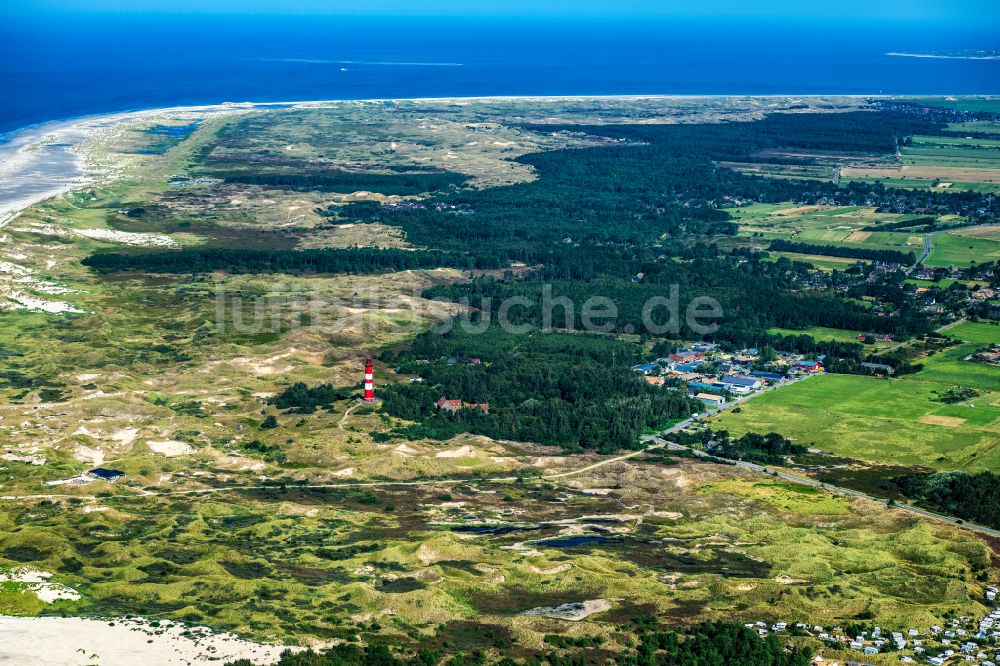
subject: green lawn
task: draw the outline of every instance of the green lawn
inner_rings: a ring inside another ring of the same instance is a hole
[[[868,263],[867,260],[854,259],[850,258],[805,254],[789,252],[772,252],[770,256],[777,257],[785,257],[791,260],[804,262],[812,264],[816,268],[828,270],[845,270],[852,265],[856,263]]]
[[[988,112],[993,113],[1000,112],[1000,97],[992,96],[984,96],[982,97],[971,97],[949,98],[936,97],[926,98],[914,98],[908,101],[924,106],[966,111],[975,112]]]
[[[797,206],[793,204],[756,204],[729,211],[740,226],[739,237],[749,237],[762,244],[777,238],[786,239],[809,244],[880,250],[888,249],[918,254],[923,248],[923,234],[910,232],[866,231],[866,227],[921,217],[917,215],[879,213],[872,208],[857,206]],[[808,257],[787,255],[791,258],[805,261],[824,269],[841,268],[857,260],[812,255]]]
[[[887,187],[914,189],[937,189],[938,180],[915,178],[845,178],[840,179],[843,186],[851,182],[860,182],[872,184],[881,183]],[[983,183],[959,181],[948,181],[952,183],[947,189],[956,191],[993,192],[1000,192],[1000,183]]]
[[[1000,469],[1000,369],[965,358],[986,344],[1000,341],[1000,325],[965,322],[944,332],[963,343],[920,361],[925,368],[917,373],[890,380],[850,375],[823,375],[789,387],[785,387],[745,403],[739,413],[726,412],[713,419],[714,426],[739,434],[750,431],[782,433],[804,444],[845,456],[880,463],[929,466],[944,469]],[[970,386],[983,394],[967,403],[949,405],[938,400],[936,395],[953,386]],[[844,340],[851,332],[823,329]],[[819,330],[809,333],[818,337]]]
[[[929,257],[925,260],[924,265],[935,267],[967,267],[976,264],[988,263],[1000,259],[1000,238],[994,237],[981,237],[960,235],[953,233],[944,233],[934,237],[932,241],[932,251]]]
[[[768,329],[768,333],[772,334],[791,335],[800,335],[805,334],[810,336],[819,341],[825,341],[848,342],[859,343],[857,336],[862,332],[849,330],[824,327],[814,326],[805,329],[799,330],[779,328],[774,328]]]
[[[987,344],[1000,343],[1000,325],[987,322],[965,322],[944,331],[949,336],[963,341]]]
[[[822,375],[792,386],[782,388],[745,403],[740,413],[726,412],[711,420],[713,427],[725,429],[736,435],[746,432],[779,432],[803,444],[844,456],[883,464],[920,465],[944,469],[1000,469],[1000,407],[992,405],[1000,399],[1000,389],[976,400],[973,406],[953,406],[937,401],[934,392],[951,385],[913,379],[887,380],[855,375]],[[947,377],[947,373],[932,375],[935,380]]]
[[[961,132],[967,132],[971,133],[975,132],[984,133],[1000,134],[1000,122],[996,121],[972,121],[960,123],[952,123],[948,125],[948,129]]]

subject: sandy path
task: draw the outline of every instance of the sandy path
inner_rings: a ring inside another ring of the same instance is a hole
[[[229,634],[199,633],[197,639],[181,635],[185,628],[176,626],[166,629],[149,627],[146,623],[118,620],[114,622],[79,618],[33,617],[14,617],[0,616],[0,666],[136,666],[188,666],[216,665],[247,657],[257,664],[276,662],[285,647],[256,644],[241,640]]]

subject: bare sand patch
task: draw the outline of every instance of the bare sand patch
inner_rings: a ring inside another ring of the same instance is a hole
[[[843,239],[843,242],[854,243],[860,243],[865,241],[871,236],[871,232],[865,231],[854,231]]]
[[[773,211],[768,214],[771,216],[775,216],[780,217],[797,215],[821,209],[821,206],[811,205],[807,206],[803,206]]]
[[[104,666],[182,666],[205,666],[241,659],[249,659],[255,663],[275,663],[285,647],[256,644],[242,640],[231,634],[218,634],[204,628],[189,629],[178,624],[153,628],[145,621],[117,619],[113,621],[76,618],[37,617],[0,617],[0,664],[16,664],[20,666],[83,666],[97,664]]]
[[[105,459],[105,455],[104,452],[97,449],[81,445],[78,445],[73,452],[73,456],[77,461],[95,465],[99,465],[103,463]]]
[[[195,450],[187,443],[174,440],[165,440],[159,441],[151,440],[147,440],[146,444],[153,452],[164,456],[171,457],[190,454]]]
[[[125,446],[129,445],[135,440],[139,433],[139,430],[135,428],[127,428],[118,431],[111,435],[111,439]]]
[[[436,454],[436,458],[453,458],[470,457],[475,454],[475,450],[472,446],[464,445],[459,448],[440,452]]]
[[[431,564],[441,559],[440,553],[426,543],[422,543],[420,545],[415,553],[416,556],[424,566]]]
[[[654,517],[658,517],[672,519],[679,519],[683,517],[683,515],[681,512],[671,511],[652,511],[649,515]]]
[[[74,589],[64,585],[50,582],[51,573],[36,570],[26,567],[20,567],[0,574],[0,583],[4,583],[12,586],[16,589],[34,593],[43,602],[49,604],[59,600],[80,600],[80,594]]]
[[[962,425],[966,420],[962,418],[933,415],[927,415],[919,419],[919,422],[927,424],[936,425],[947,427],[956,427]]]
[[[393,449],[394,454],[404,457],[410,457],[417,454],[419,452],[406,444],[401,444]]]
[[[529,565],[525,567],[528,572],[540,575],[553,575],[567,571],[572,568],[572,564],[567,561],[556,566],[545,569],[539,568],[533,565]]]
[[[176,247],[177,243],[171,237],[160,234],[121,231],[106,229],[73,229],[74,233],[92,239],[137,246],[158,247]]]
[[[581,602],[563,604],[555,607],[538,607],[525,611],[522,615],[534,616],[573,621],[580,621],[593,614],[608,610],[612,607],[606,599],[594,599]]]

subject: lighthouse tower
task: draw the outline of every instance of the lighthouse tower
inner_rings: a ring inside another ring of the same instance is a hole
[[[373,372],[372,358],[370,356],[366,358],[364,377],[364,393],[363,402],[367,404],[372,404],[375,402],[374,395]]]

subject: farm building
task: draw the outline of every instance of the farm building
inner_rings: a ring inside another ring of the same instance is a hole
[[[723,378],[719,381],[726,389],[734,393],[743,394],[751,392],[758,389],[762,386],[763,381],[755,377],[737,376],[728,376]]]
[[[91,470],[86,474],[95,479],[115,483],[126,475],[123,471],[99,467]]]
[[[721,396],[713,394],[703,393],[698,393],[693,397],[710,406],[720,406],[725,403],[725,399]]]
[[[447,399],[442,396],[435,404],[439,410],[447,411],[453,414],[462,409],[478,409],[485,413],[489,412],[490,403],[465,403],[460,400]]]
[[[819,372],[824,369],[819,361],[811,360],[802,360],[794,364],[794,369],[801,372]]]
[[[762,371],[751,371],[750,376],[766,381],[780,381],[786,379],[785,376],[777,373]]]

